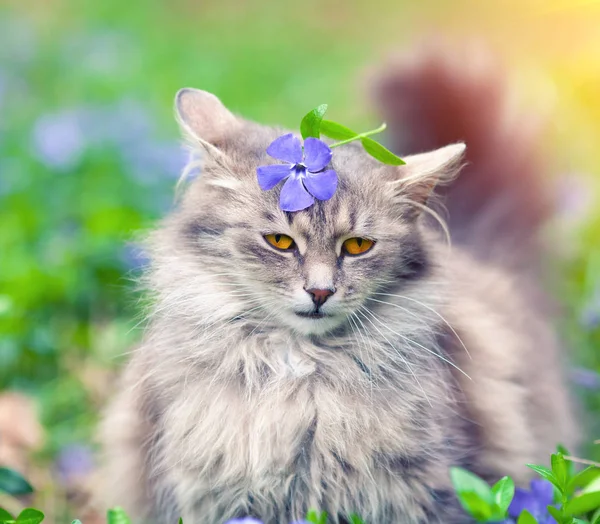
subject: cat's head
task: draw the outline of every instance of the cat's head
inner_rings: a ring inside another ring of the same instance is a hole
[[[383,165],[367,155],[359,144],[349,144],[334,150],[331,166],[338,174],[338,187],[333,197],[299,212],[283,212],[279,204],[280,184],[270,191],[262,191],[257,181],[256,167],[276,162],[265,153],[270,143],[286,131],[280,128],[262,126],[236,117],[214,96],[203,91],[184,89],[176,97],[176,112],[186,138],[202,159],[201,175],[189,184],[179,209],[170,223],[177,239],[170,239],[173,253],[163,253],[163,266],[170,255],[182,289],[182,308],[194,300],[200,316],[223,310],[223,317],[254,318],[257,322],[276,323],[304,334],[322,334],[338,328],[378,290],[398,282],[410,283],[422,278],[428,272],[428,257],[418,222],[432,190],[439,179],[455,171],[464,151],[464,144],[451,145],[434,152],[406,157],[404,166]],[[174,256],[176,250],[184,254],[185,261]]]

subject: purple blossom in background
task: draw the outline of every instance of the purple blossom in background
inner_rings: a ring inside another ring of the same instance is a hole
[[[266,151],[269,156],[287,163],[261,166],[257,168],[258,181],[262,190],[270,190],[283,180],[287,179],[280,192],[280,206],[282,210],[291,212],[303,210],[314,204],[315,198],[322,200],[328,200],[333,196],[337,188],[337,173],[333,170],[324,170],[331,160],[332,152],[327,144],[318,139],[310,137],[305,140],[303,149],[300,140],[291,133],[278,138],[270,144]]]
[[[597,287],[591,299],[585,305],[580,318],[580,322],[583,327],[588,330],[592,330],[600,327],[600,287]]]
[[[94,468],[93,454],[89,447],[81,445],[70,445],[61,450],[56,460],[56,473],[59,481],[64,485],[69,485],[80,480],[83,477],[91,473]]]
[[[581,368],[576,368],[571,371],[570,376],[571,380],[577,385],[583,388],[591,390],[596,390],[600,389],[600,375],[594,371],[589,369]]]
[[[32,145],[35,156],[50,168],[58,170],[69,170],[75,167],[88,149],[104,147],[113,148],[117,150],[127,173],[144,184],[153,184],[166,177],[178,178],[187,163],[189,155],[176,140],[161,141],[154,137],[155,126],[150,114],[142,105],[129,99],[125,99],[112,106],[83,106],[43,116],[35,123],[32,136]]]
[[[537,520],[538,524],[555,524],[554,520],[547,511],[547,507],[554,504],[554,489],[552,485],[549,481],[542,479],[535,479],[530,482],[530,491],[520,488],[516,488],[514,497],[509,507],[508,512],[509,516],[515,520],[509,520],[503,521],[507,524],[515,522],[523,510],[527,510]]]
[[[123,150],[123,156],[129,171],[134,178],[143,183],[154,183],[166,176],[172,178],[178,178],[188,161],[188,154],[177,141],[169,142],[147,141],[140,141],[139,143],[130,145],[129,149]]]
[[[125,264],[130,270],[137,271],[141,270],[148,266],[150,260],[149,259],[146,253],[141,246],[137,245],[138,244],[128,243],[122,252],[121,258]]]
[[[33,131],[33,148],[36,157],[45,164],[55,169],[62,170],[72,169],[78,163],[84,152],[87,145],[84,138],[84,132],[81,121],[81,115],[76,109],[68,111],[45,115],[36,122]]]
[[[102,113],[96,115],[99,132],[97,140],[104,142],[108,142],[116,146],[123,148],[131,147],[143,140],[148,140],[155,132],[155,125],[152,116],[144,106],[135,100],[127,99],[123,99],[110,108],[105,109]]]

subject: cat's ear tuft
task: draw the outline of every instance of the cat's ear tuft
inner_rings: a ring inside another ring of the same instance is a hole
[[[233,131],[240,125],[238,120],[222,103],[215,95],[201,90],[190,88],[183,88],[178,91],[175,98],[175,108],[177,119],[183,131],[189,139],[200,142],[202,144],[218,145]]]
[[[395,181],[396,190],[399,195],[419,204],[425,204],[438,183],[448,182],[457,174],[461,167],[466,147],[464,143],[458,143],[449,145],[433,151],[404,157],[406,164],[397,168],[400,176]]]

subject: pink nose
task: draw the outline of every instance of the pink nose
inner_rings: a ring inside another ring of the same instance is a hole
[[[325,303],[330,296],[334,294],[335,290],[327,289],[309,289],[305,291],[312,296],[313,303],[318,307]]]

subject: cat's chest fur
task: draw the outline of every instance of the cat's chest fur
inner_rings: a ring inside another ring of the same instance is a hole
[[[301,492],[316,505],[323,503],[313,498],[326,486],[340,497],[352,497],[343,480],[353,478],[354,486],[393,481],[396,476],[422,475],[445,446],[444,407],[449,398],[444,380],[431,381],[433,368],[425,369],[424,363],[414,362],[408,366],[400,360],[395,370],[383,371],[384,362],[375,359],[377,339],[358,351],[353,341],[341,340],[329,346],[309,341],[278,337],[258,338],[236,344],[232,369],[237,366],[237,374],[219,373],[182,376],[162,417],[162,465],[177,477],[177,489],[196,492],[196,498],[214,497],[219,492],[233,493],[245,500],[249,496],[297,500],[290,492]],[[229,348],[221,346],[222,362],[227,362]],[[177,466],[173,467],[172,456],[178,456]]]

